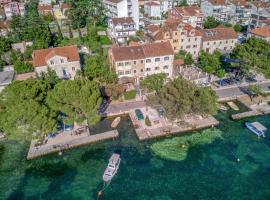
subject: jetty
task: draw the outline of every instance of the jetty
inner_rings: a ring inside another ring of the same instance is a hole
[[[117,130],[113,130],[106,132],[92,135],[88,133],[87,132],[76,135],[69,133],[62,133],[58,134],[55,138],[50,138],[46,143],[41,145],[37,145],[37,140],[32,140],[31,143],[28,153],[27,158],[27,160],[35,159],[35,158],[57,152],[61,152],[65,150],[69,149],[88,144],[95,143],[111,139],[118,138],[119,134]]]
[[[212,116],[208,116],[204,117],[198,116],[192,115],[194,116],[187,116],[183,119],[179,121],[173,122],[172,122],[167,119],[163,117],[158,116],[158,115],[154,109],[150,108],[141,108],[141,110],[144,116],[148,116],[148,117],[151,122],[151,126],[146,125],[144,120],[138,120],[134,111],[134,110],[129,113],[130,117],[135,128],[135,131],[137,136],[140,141],[152,139],[160,137],[168,136],[168,135],[184,133],[202,129],[206,128],[213,127],[219,124],[219,121],[217,120]]]
[[[250,110],[240,113],[234,114],[230,117],[235,120],[239,120],[250,117],[259,116],[261,115],[270,114],[270,105],[266,102],[269,102],[270,101],[269,97],[263,98],[255,98],[252,100],[247,96],[236,99],[239,101],[239,102],[249,109]]]

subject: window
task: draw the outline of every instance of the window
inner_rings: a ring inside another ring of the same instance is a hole
[[[134,74],[136,74],[136,70],[134,70]]]
[[[127,70],[129,71],[125,71],[125,73],[126,75],[131,74],[131,71]]]
[[[193,45],[193,48],[196,48],[197,46],[198,45]]]
[[[151,59],[146,59],[146,63],[151,63]]]
[[[130,65],[130,62],[125,62],[125,66]]]
[[[64,59],[60,59],[60,62],[63,63],[64,63]]]
[[[75,71],[75,67],[72,67],[72,71]]]
[[[146,68],[146,71],[151,71],[151,68]]]
[[[209,45],[209,42],[207,42],[207,45]]]
[[[133,64],[136,65],[136,61],[134,61]]]
[[[186,48],[189,49],[190,47],[190,45],[187,45]]]
[[[177,36],[177,34],[179,33],[175,32],[175,36]]]
[[[116,65],[120,66],[124,66],[124,63],[120,62]]]
[[[181,39],[181,42],[184,42],[184,39]]]
[[[139,70],[142,72],[143,72],[143,69]]]
[[[169,67],[167,65],[162,68],[164,69],[168,69]]]
[[[169,73],[165,73],[166,77],[170,76],[169,75]]]
[[[188,40],[190,43],[190,38]]]
[[[160,60],[160,58],[155,58],[155,62],[159,62]]]
[[[226,40],[226,44],[228,44],[228,40]]]
[[[214,46],[216,43],[217,42],[214,42]]]
[[[144,60],[141,60],[141,64],[145,63],[144,62]]]
[[[143,77],[140,77],[140,80],[143,80]]]
[[[118,71],[118,75],[124,75],[124,72],[122,71]]]
[[[155,70],[159,70],[159,67],[155,67]]]
[[[54,65],[54,61],[50,61],[50,64],[53,65]]]
[[[168,61],[169,59],[168,55],[167,57],[164,57],[164,61]]]
[[[195,38],[195,41],[197,41],[197,38]]]

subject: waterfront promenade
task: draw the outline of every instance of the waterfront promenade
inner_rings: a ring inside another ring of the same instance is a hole
[[[157,112],[153,109],[148,107],[147,109],[145,108],[141,109],[144,116],[144,117],[148,116],[148,117],[151,122],[151,126],[147,126],[145,123],[145,120],[138,120],[137,118],[134,110],[130,111],[129,115],[135,128],[135,131],[137,136],[140,141],[145,140],[147,140],[165,136],[198,130],[215,126],[219,124],[219,122],[212,116],[203,117],[196,115],[185,116],[182,120],[173,123],[167,119],[163,117],[160,117]]]
[[[54,138],[49,138],[46,143],[41,145],[37,145],[37,141],[32,139],[31,143],[27,157],[28,160],[32,159],[49,154],[62,151],[83,145],[99,142],[111,139],[118,138],[119,134],[117,130],[113,130],[106,132],[93,135],[92,135],[87,132],[82,133],[77,135],[73,134],[70,132],[65,133],[63,132],[59,134]]]

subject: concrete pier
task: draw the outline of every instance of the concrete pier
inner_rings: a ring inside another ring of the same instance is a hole
[[[114,130],[102,133],[93,135],[86,134],[76,135],[64,135],[65,133],[61,133],[62,135],[59,135],[54,141],[53,138],[45,144],[36,146],[37,141],[32,139],[31,143],[27,157],[28,160],[34,159],[38,157],[57,152],[69,149],[88,144],[95,143],[111,139],[118,138],[119,134],[117,130]]]

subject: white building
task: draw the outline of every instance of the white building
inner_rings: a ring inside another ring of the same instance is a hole
[[[217,20],[225,22],[229,20],[228,19],[230,8],[227,0],[203,0],[201,3],[201,9],[205,16],[206,17],[212,16],[216,18]]]
[[[107,15],[110,18],[117,18],[128,17],[132,17],[136,25],[136,29],[139,29],[139,5],[138,0],[103,0],[103,4],[104,4],[106,9],[108,10]]]
[[[77,71],[81,70],[80,63],[80,59],[77,47],[75,46],[65,46],[67,47],[50,48],[48,49],[34,50],[32,56],[33,61],[32,61],[34,69],[37,74],[41,74],[43,72],[47,72],[49,67],[50,68],[55,71],[59,78],[64,79],[74,79],[75,75],[76,75]]]
[[[23,16],[25,13],[25,5],[24,3],[12,2],[4,5],[4,10],[6,17],[7,20],[11,20],[13,15],[18,15]]]
[[[230,28],[222,26],[219,26],[219,27],[211,29],[203,29],[201,30],[203,34],[202,50],[206,51],[208,53],[212,53],[216,50],[218,50],[222,52],[231,52],[236,45],[237,43],[237,34],[234,30],[234,29],[230,27]]]
[[[130,17],[126,17],[122,18],[113,18],[109,20],[108,35],[109,33],[110,38],[120,43],[128,42],[127,41],[130,36],[135,36],[136,34],[136,25],[132,18]]]
[[[149,17],[161,17],[161,10],[160,6],[161,8],[160,2],[156,1],[148,1],[150,2],[146,2],[144,5],[145,14]]]
[[[165,73],[167,78],[173,78],[173,69],[174,53],[171,44],[168,42],[162,42],[158,43],[147,44],[134,46],[122,46],[124,47],[115,46],[110,49],[108,53],[111,67],[118,75],[119,79],[127,77],[134,78],[134,82],[137,83],[148,75],[160,73]]]

